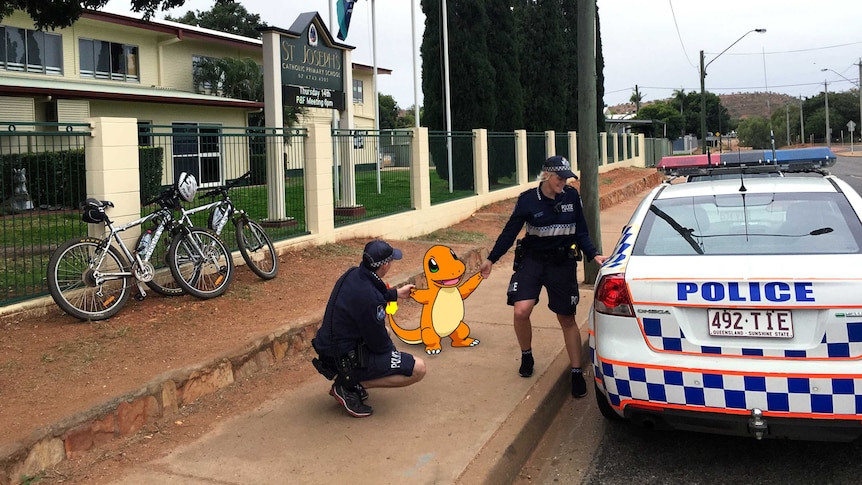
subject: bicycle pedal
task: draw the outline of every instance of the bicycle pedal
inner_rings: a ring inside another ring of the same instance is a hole
[[[145,295],[139,294],[141,293],[136,293],[134,296],[134,297],[136,301],[142,301],[145,299]]]

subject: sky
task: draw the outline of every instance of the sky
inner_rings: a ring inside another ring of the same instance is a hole
[[[716,3],[697,0],[598,0],[604,60],[605,104],[609,106],[628,102],[636,85],[645,102],[670,98],[675,90],[700,91],[699,61],[703,49],[706,66],[705,90],[717,94],[768,91],[806,98],[823,92],[825,82],[829,92],[848,91],[859,83],[859,63],[862,56],[862,8],[853,0],[724,0]],[[410,108],[414,103],[414,61],[421,65],[418,51],[424,27],[424,18],[418,0],[359,0],[354,9],[346,44],[354,46],[353,62],[373,65],[375,46],[377,67],[392,70],[392,75],[378,75],[379,93],[392,95],[401,108]],[[326,24],[330,18],[330,0],[238,0],[250,13],[258,14],[268,25],[288,29],[300,13],[318,11]],[[185,6],[167,12],[176,17],[190,10],[210,10],[214,0],[187,0]],[[115,13],[130,14],[129,0],[110,0],[103,10]],[[415,57],[413,34],[411,30],[411,2],[415,2]],[[750,32],[755,29],[766,29],[765,33]],[[162,18],[167,14],[161,11],[156,17]]]

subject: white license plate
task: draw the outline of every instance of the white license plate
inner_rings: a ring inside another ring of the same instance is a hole
[[[747,337],[788,338],[793,338],[793,330],[791,314],[791,310],[745,309],[708,309],[708,319],[709,335],[714,336]]]

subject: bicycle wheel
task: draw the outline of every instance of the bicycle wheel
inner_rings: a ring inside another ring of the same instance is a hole
[[[102,240],[95,238],[85,237],[70,240],[59,246],[53,253],[48,262],[47,278],[50,294],[57,305],[65,312],[81,320],[101,320],[109,318],[117,313],[129,299],[134,278],[130,274],[123,276],[110,276],[111,274],[128,273],[128,266],[118,250],[110,246],[105,250],[99,250]]]
[[[213,230],[195,227],[174,237],[168,252],[168,260],[170,269],[177,283],[188,293],[196,297],[204,299],[216,297],[224,293],[228,287],[233,277],[234,267],[230,252]]]
[[[278,258],[271,240],[262,227],[256,222],[244,218],[235,228],[237,244],[242,257],[248,266],[256,275],[265,280],[274,279],[278,270]]]
[[[153,264],[155,271],[153,279],[145,284],[155,292],[163,296],[179,296],[185,293],[182,287],[176,281],[170,271],[167,264],[167,254],[170,244],[169,238],[165,237],[166,231],[158,242],[157,246],[150,257],[149,262]],[[146,233],[142,233],[134,247],[139,249],[140,245],[140,241]]]

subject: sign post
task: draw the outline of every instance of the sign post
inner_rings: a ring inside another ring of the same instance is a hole
[[[854,153],[853,135],[856,125],[854,121],[850,120],[846,125],[850,133],[851,141],[851,153]]]

